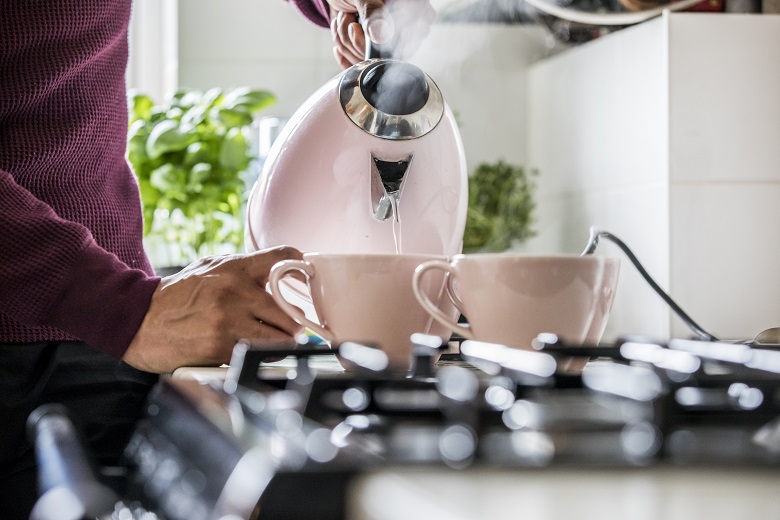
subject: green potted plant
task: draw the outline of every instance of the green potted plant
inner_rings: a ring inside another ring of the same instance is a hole
[[[231,253],[240,250],[243,239],[243,207],[246,197],[246,173],[251,161],[248,132],[256,114],[274,103],[276,98],[267,91],[243,87],[227,91],[216,88],[204,92],[182,89],[159,105],[143,93],[131,93],[128,144],[128,158],[138,178],[143,207],[145,242],[153,263],[158,268],[185,264],[205,254]]]
[[[535,207],[534,194],[536,186],[535,178],[538,173],[534,170],[528,172],[523,168],[500,160],[494,163],[480,163],[469,177],[469,201],[464,239],[464,253],[487,252],[500,252],[511,248],[534,236],[533,221],[533,214]]]

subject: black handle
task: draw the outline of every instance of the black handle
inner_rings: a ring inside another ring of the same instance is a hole
[[[34,443],[38,468],[39,490],[40,496],[30,516],[30,520],[77,520],[85,518],[109,517],[119,499],[112,490],[97,481],[71,421],[64,406],[57,404],[47,404],[39,407],[29,416],[27,423],[28,438]]]
[[[392,49],[387,45],[380,45],[373,42],[368,38],[367,33],[364,26],[364,34],[366,34],[366,47],[365,58],[366,60],[375,59],[392,59]]]
[[[366,22],[358,17],[358,21],[362,27],[366,43],[365,56],[365,60],[376,59],[393,59],[393,44],[395,37],[389,42],[381,44],[381,45],[371,41],[368,35],[368,30]]]

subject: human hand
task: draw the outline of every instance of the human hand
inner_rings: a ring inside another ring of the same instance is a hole
[[[366,58],[366,40],[365,27],[369,38],[374,44],[390,46],[391,57],[397,59],[406,59],[411,56],[424,38],[428,35],[431,25],[437,16],[429,0],[328,0],[331,10],[331,31],[334,44],[334,55],[339,65],[345,68],[362,61]]]
[[[276,304],[265,289],[270,269],[277,262],[287,259],[302,259],[302,254],[292,247],[278,247],[244,255],[230,255],[204,258],[191,264],[179,273],[162,279],[152,298],[151,304],[139,330],[124,355],[122,360],[136,368],[147,372],[168,373],[182,366],[215,366],[229,362],[235,343],[240,339],[282,341],[293,342],[295,335],[303,332],[303,328],[286,315]]]

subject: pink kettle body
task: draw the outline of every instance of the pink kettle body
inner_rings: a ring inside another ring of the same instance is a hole
[[[281,245],[291,245],[305,252],[350,253],[424,253],[451,256],[461,252],[468,201],[467,172],[463,147],[455,119],[432,80],[413,65],[389,60],[371,60],[351,67],[325,84],[306,101],[291,118],[269,152],[263,170],[250,195],[247,208],[247,249],[254,250]],[[424,94],[397,102],[383,102],[380,95],[371,90],[371,82],[405,94],[423,84]],[[408,76],[396,83],[387,79],[399,70]]]

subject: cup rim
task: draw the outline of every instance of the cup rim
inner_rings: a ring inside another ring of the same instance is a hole
[[[486,258],[499,259],[503,259],[507,258],[516,259],[543,260],[575,260],[580,259],[588,261],[592,261],[592,259],[600,259],[608,261],[619,261],[619,258],[610,256],[598,255],[594,254],[586,255],[563,253],[541,254],[522,252],[499,252],[495,253],[461,253],[453,256],[452,261],[467,259],[482,259]]]
[[[320,252],[305,252],[303,255],[304,260],[310,258],[324,258],[328,259],[341,258],[349,258],[353,259],[358,258],[372,259],[383,258],[402,258],[417,259],[421,261],[430,260],[443,260],[447,261],[451,258],[446,255],[433,253],[342,253]]]

